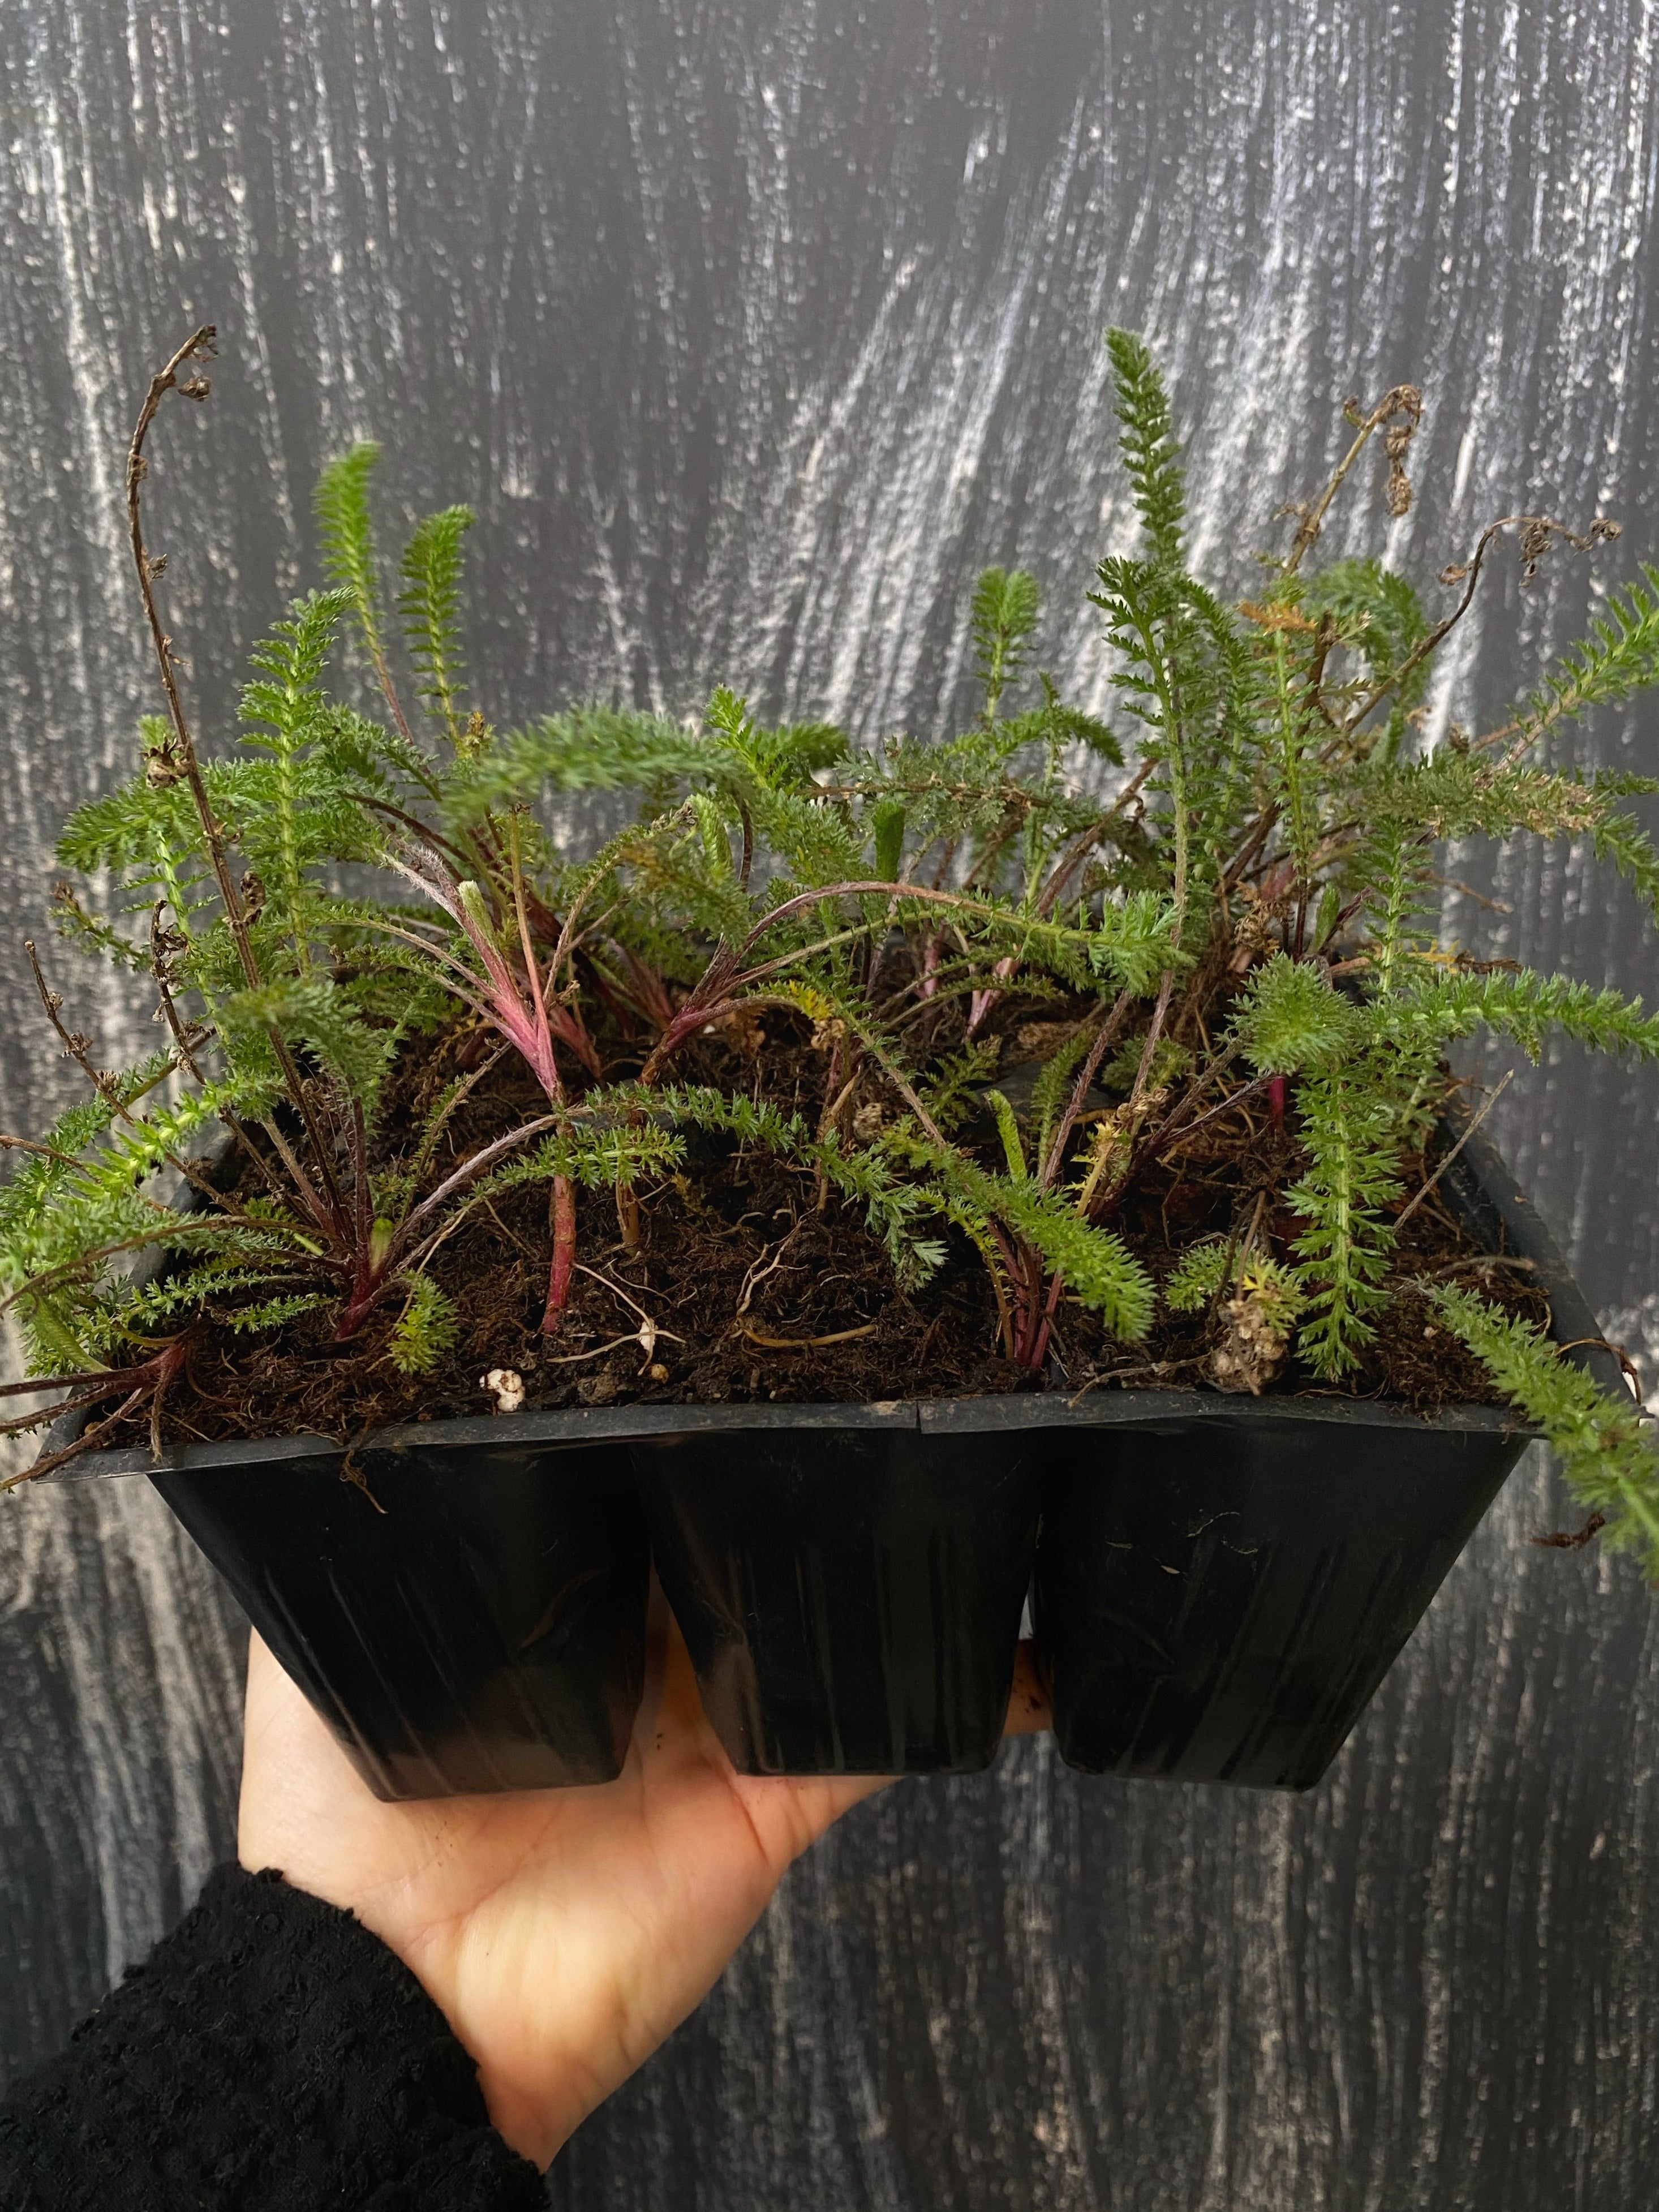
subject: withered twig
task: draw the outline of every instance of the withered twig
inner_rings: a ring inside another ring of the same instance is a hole
[[[1480,1126],[1512,1078],[1514,1071],[1510,1069],[1504,1075],[1452,1148],[1395,1219],[1394,1229],[1395,1236],[1432,1190]]]
[[[872,1322],[854,1328],[808,1338],[786,1338],[763,1334],[745,1321],[738,1324],[742,1333],[752,1341],[764,1348],[777,1349],[815,1348],[869,1337],[878,1333],[880,1323]]]
[[[130,444],[126,476],[129,532],[133,559],[172,725],[172,738],[149,757],[151,780],[187,781],[245,984],[254,990],[262,983],[246,911],[230,869],[226,836],[211,801],[179,690],[173,641],[161,623],[154,584],[165,568],[167,556],[151,556],[143,538],[140,490],[149,469],[143,447],[166,393],[172,390],[199,404],[208,398],[212,386],[201,368],[215,356],[216,327],[210,324],[199,327],[153,378]],[[346,1211],[328,1149],[316,1124],[303,1079],[285,1039],[273,1027],[269,1033],[287,1091],[305,1126],[333,1215],[332,1231],[343,1239],[348,1234]]]
[[[1299,513],[1298,528],[1284,572],[1294,574],[1304,556],[1321,535],[1324,517],[1351,470],[1376,430],[1398,416],[1406,418],[1401,427],[1389,434],[1387,442],[1390,466],[1389,498],[1390,513],[1404,512],[1410,497],[1408,486],[1401,493],[1405,482],[1401,460],[1422,415],[1422,392],[1418,386],[1406,385],[1392,388],[1358,424],[1357,435],[1317,500]],[[1357,402],[1348,402],[1349,421],[1354,421],[1358,414]],[[1292,507],[1280,512],[1297,513]]]

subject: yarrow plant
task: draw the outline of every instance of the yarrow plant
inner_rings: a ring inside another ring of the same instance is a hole
[[[370,514],[375,448],[360,445],[325,472],[317,504],[329,588],[300,600],[255,652],[236,744],[201,752],[186,714],[142,521],[149,432],[167,397],[207,398],[205,329],[153,381],[128,463],[131,543],[167,712],[143,723],[136,775],[66,825],[59,857],[118,898],[59,887],[63,933],[149,982],[167,1042],[138,1067],[103,1070],[36,962],[45,1010],[88,1092],[43,1139],[6,1139],[21,1159],[0,1200],[0,1289],[26,1340],[32,1389],[86,1423],[44,1466],[147,1419],[156,1443],[210,1345],[222,1372],[301,1344],[377,1373],[437,1376],[462,1355],[449,1255],[486,1213],[538,1268],[533,1326],[549,1378],[599,1358],[572,1317],[584,1283],[623,1303],[647,1388],[674,1389],[642,1252],[667,1208],[712,1245],[761,1216],[711,1212],[711,1178],[745,1162],[793,1225],[744,1270],[721,1327],[753,1346],[794,1351],[879,1335],[882,1322],[786,1338],[758,1327],[753,1302],[810,1218],[850,1225],[896,1298],[934,1302],[909,1387],[929,1388],[928,1354],[961,1335],[947,1388],[1108,1387],[1153,1376],[1227,1390],[1354,1387],[1399,1312],[1428,1313],[1560,1451],[1582,1496],[1659,1571],[1659,1468],[1635,1408],[1603,1400],[1515,1301],[1453,1284],[1419,1238],[1455,1043],[1485,1030],[1537,1056],[1553,1033],[1601,1049],[1659,1056],[1659,1018],[1614,993],[1484,957],[1442,935],[1436,853],[1449,838],[1584,840],[1659,912],[1659,857],[1627,804],[1659,781],[1549,767],[1540,753],[1558,726],[1659,680],[1659,571],[1645,568],[1498,729],[1426,743],[1423,710],[1433,662],[1507,538],[1524,567],[1616,537],[1616,525],[1504,516],[1440,580],[1453,603],[1432,619],[1410,582],[1375,559],[1315,560],[1330,508],[1380,441],[1389,513],[1405,512],[1421,394],[1403,385],[1350,416],[1350,446],[1249,599],[1230,603],[1189,570],[1184,479],[1166,392],[1144,344],[1108,336],[1139,542],[1101,561],[1090,604],[1111,648],[1113,708],[1085,712],[1034,665],[1042,608],[1030,575],[988,569],[970,607],[980,708],[956,735],[860,750],[828,724],[765,725],[725,688],[692,720],[586,706],[501,732],[468,704],[459,646],[464,507],[420,522],[402,556],[389,614]],[[549,828],[574,794],[599,793],[623,825],[586,855],[565,854]],[[1182,1163],[1216,1165],[1196,1228]],[[1171,1330],[1197,1348],[1180,1362],[1152,1356]]]

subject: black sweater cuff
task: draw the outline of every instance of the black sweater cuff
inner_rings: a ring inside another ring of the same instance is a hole
[[[0,2203],[13,2212],[174,2212],[184,2205],[212,2212],[314,2212],[325,2206],[372,2212],[538,2212],[545,2202],[539,2174],[491,2129],[473,2064],[414,1975],[350,1915],[289,1887],[278,1874],[216,1869],[192,1911],[78,2030],[67,2051],[12,2092],[0,2109]]]

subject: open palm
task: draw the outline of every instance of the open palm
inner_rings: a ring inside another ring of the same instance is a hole
[[[544,2166],[581,2120],[656,2048],[711,1987],[797,1856],[850,1806],[884,1784],[870,1778],[755,1778],[737,1776],[703,1714],[683,1639],[666,1619],[653,1640],[647,1689],[622,1777],[603,1787],[388,1804],[375,1800],[256,1634],[251,1641],[239,1849],[246,1869],[280,1868],[293,1885],[356,1913],[416,1974],[475,2060],[492,2120],[512,2146]],[[1023,1646],[1008,1728],[1021,1733],[1047,1726],[1047,1711]]]

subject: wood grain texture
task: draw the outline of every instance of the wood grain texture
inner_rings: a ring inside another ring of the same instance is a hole
[[[1272,511],[1327,461],[1340,398],[1414,375],[1429,388],[1418,506],[1390,542],[1426,587],[1491,514],[1529,507],[1623,515],[1628,535],[1596,567],[1499,583],[1465,631],[1435,717],[1502,711],[1522,655],[1566,639],[1605,586],[1658,547],[1655,16],[1648,0],[1181,0],[1153,9],[1115,0],[10,0],[0,49],[0,907],[16,936],[44,908],[57,819],[120,772],[148,688],[116,510],[125,427],[150,368],[196,319],[217,320],[226,353],[211,408],[168,425],[154,508],[204,726],[225,728],[246,643],[310,569],[309,483],[350,436],[380,436],[393,506],[468,499],[480,513],[467,634],[478,691],[502,721],[586,691],[683,708],[727,677],[767,708],[838,714],[863,734],[932,726],[963,691],[965,588],[986,560],[1024,562],[1049,592],[1045,661],[1101,698],[1106,673],[1080,588],[1124,520],[1098,334],[1113,319],[1146,330],[1176,376],[1204,559],[1242,586]],[[1659,2166],[1659,1654],[1653,1601],[1628,1569],[1527,1546],[1562,1510],[1541,1468],[1516,1476],[1324,1787],[1304,1801],[1085,1780],[1032,1743],[985,1779],[905,1785],[855,1814],[801,1868],[709,2003],[570,2146],[550,2183],[558,2206],[1266,2212],[1636,2212]],[[137,1485],[9,1500],[0,1535],[0,2057],[26,2065],[167,1922],[231,1833],[238,1632],[208,1573]],[[1510,1086],[1497,1118],[1510,1155],[1573,1249],[1592,1299],[1659,1352],[1655,1076],[1560,1052]],[[1504,917],[1461,902],[1448,920],[1495,950],[1652,994],[1653,932],[1577,853],[1551,849],[1495,870]],[[64,1070],[38,1040],[15,956],[0,962],[0,1113],[27,1125],[64,1096]],[[1578,757],[1656,766],[1651,706],[1579,732]],[[146,1029],[68,958],[83,1025],[124,1050]]]

